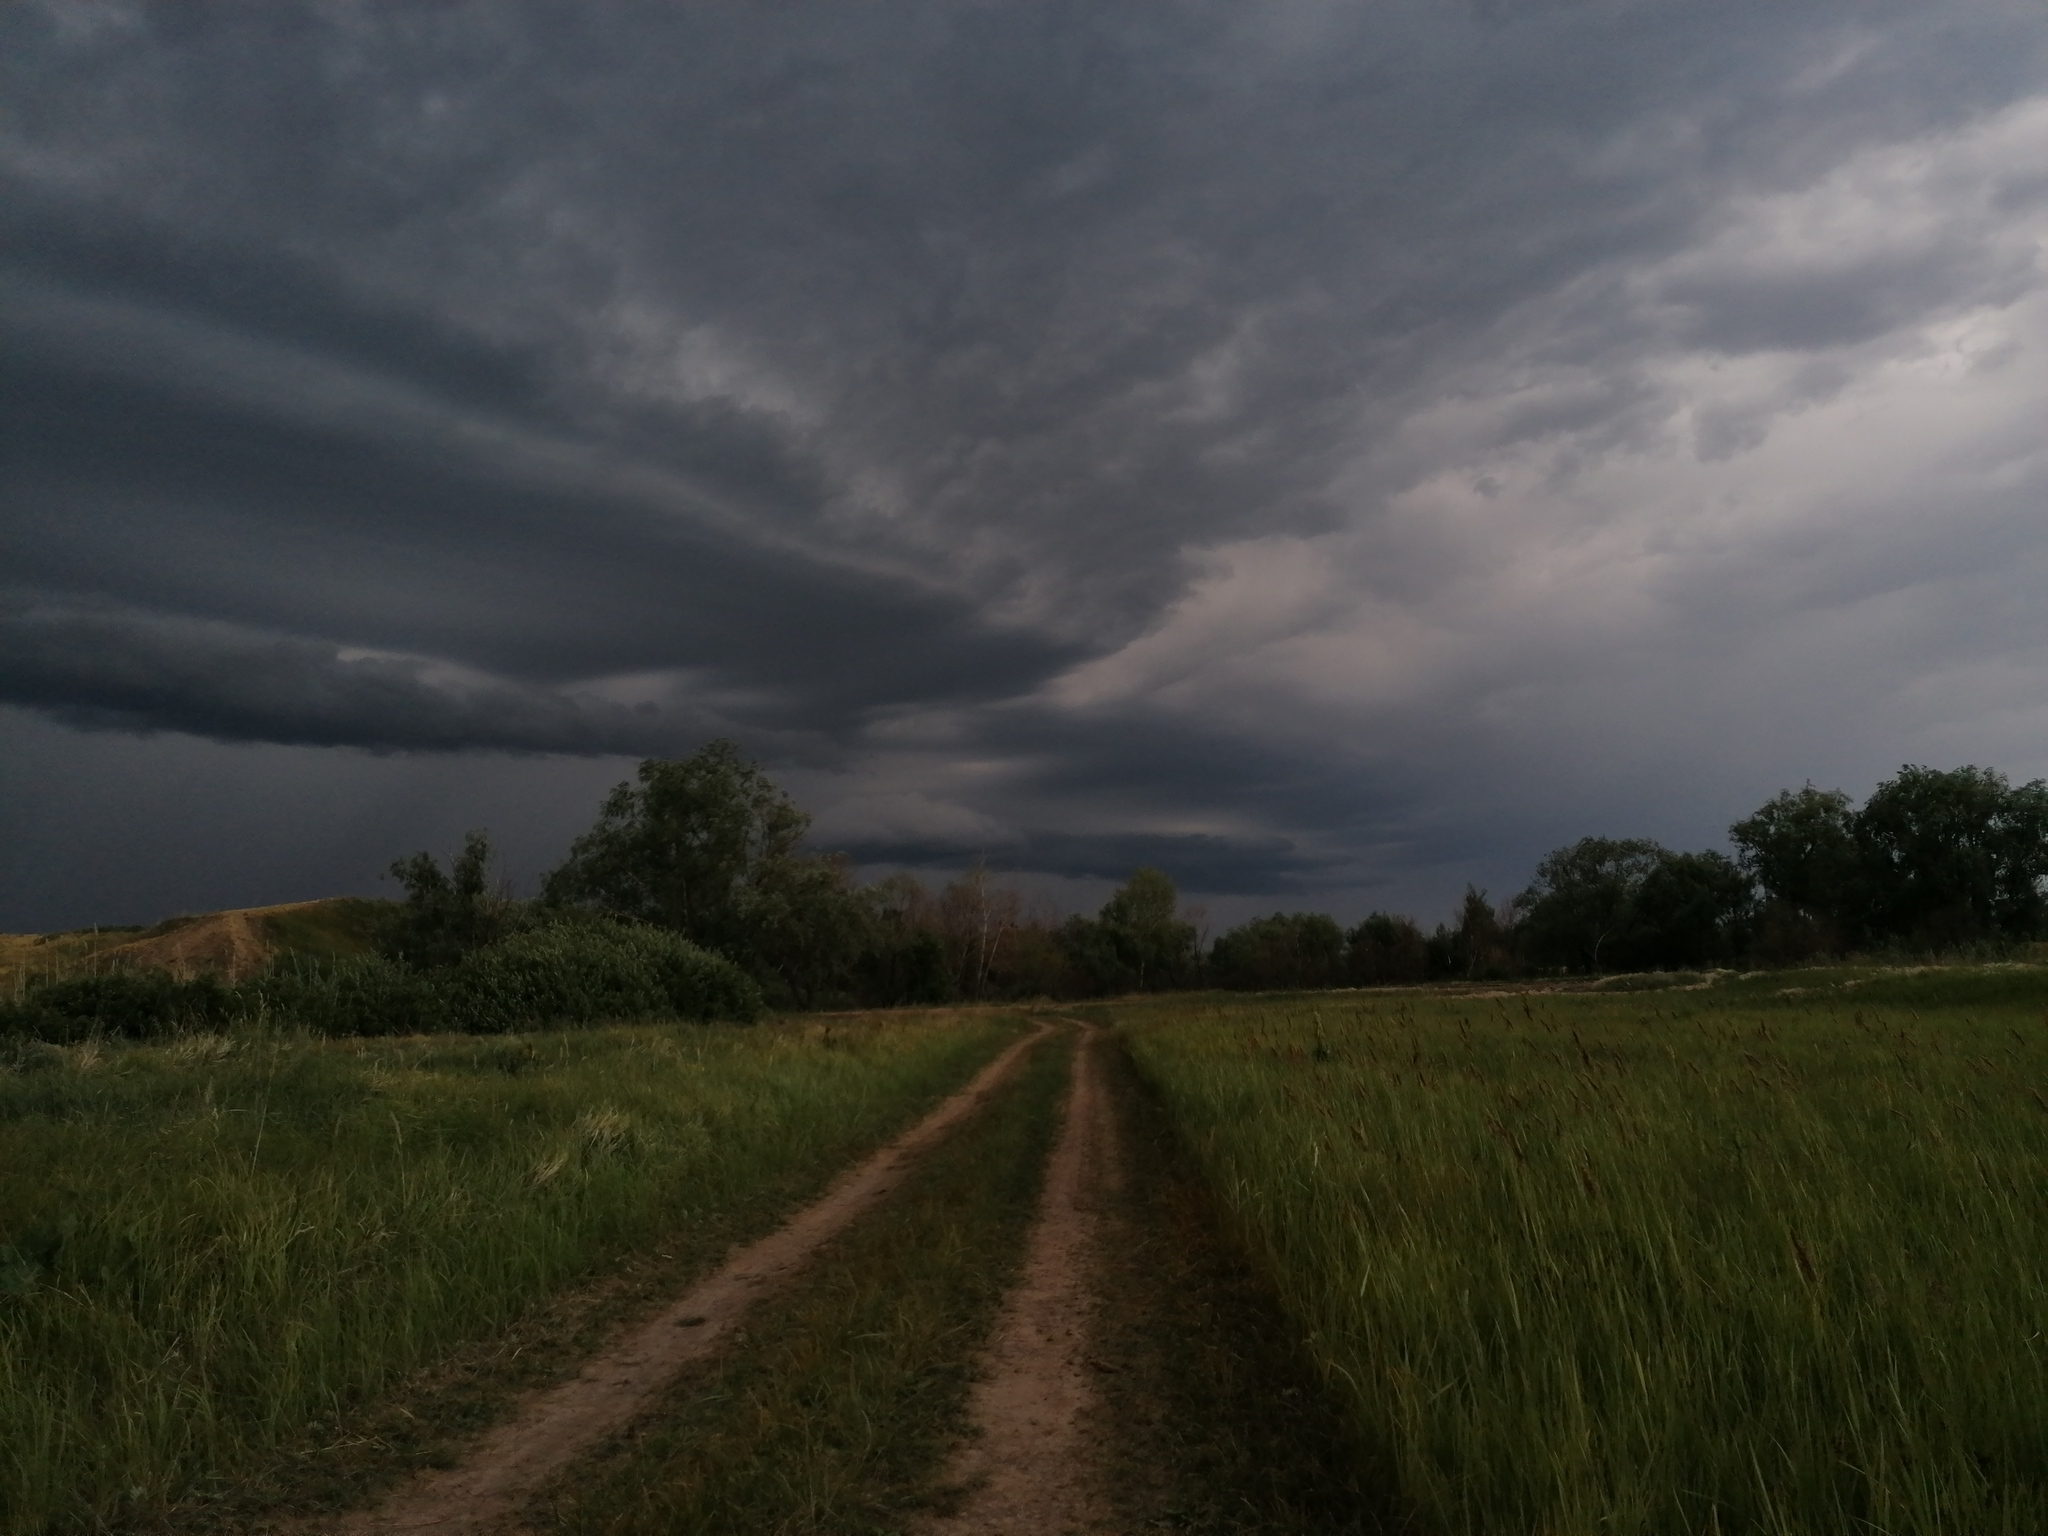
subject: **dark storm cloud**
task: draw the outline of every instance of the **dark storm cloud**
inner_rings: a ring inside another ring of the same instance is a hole
[[[703,717],[666,720],[651,702],[633,708],[605,700],[463,679],[436,678],[432,665],[411,658],[345,657],[330,646],[242,631],[227,625],[109,611],[14,607],[0,599],[0,702],[25,706],[85,728],[139,731],[176,730],[224,741],[259,740],[297,745],[358,746],[380,751],[519,751],[600,755],[673,751],[707,734]]]
[[[118,312],[92,315],[53,342],[48,325],[26,326],[0,377],[20,406],[3,427],[17,582],[57,593],[90,593],[276,628],[302,626],[361,645],[419,651],[545,683],[682,666],[706,670],[726,690],[762,690],[759,715],[821,726],[881,703],[1001,693],[1043,673],[1071,648],[988,624],[956,593],[750,536],[725,503],[754,508],[802,487],[765,430],[723,404],[667,413],[662,451],[621,464],[600,434],[566,438],[459,412],[406,375],[402,394],[301,352],[266,353],[204,331],[191,336]],[[10,310],[43,321],[63,308],[44,294],[15,292]],[[363,744],[381,742],[379,722],[365,718]],[[261,740],[261,718],[249,715],[243,729]]]
[[[994,839],[1031,868],[1080,877],[1147,860],[1217,891],[1308,892],[1527,851],[1599,814],[1691,829],[1668,805],[1862,761],[1862,730],[1957,731],[1936,697],[2024,742],[2031,631],[1988,633],[2040,562],[2038,423],[2048,19],[2024,0],[1482,3],[546,7],[17,5],[0,14],[0,506],[0,699],[93,727],[401,752],[656,753],[724,731],[817,772],[863,856],[906,863]]]
[[[949,840],[852,842],[844,851],[866,864],[920,867],[953,867],[985,859],[997,870],[1015,869],[1080,879],[1121,882],[1138,866],[1169,869],[1178,883],[1191,889],[1251,895],[1311,896],[1327,887],[1331,860],[1310,855],[1282,838],[1238,839],[1198,834],[1065,834],[1048,832],[1030,835],[1013,844],[977,846]]]

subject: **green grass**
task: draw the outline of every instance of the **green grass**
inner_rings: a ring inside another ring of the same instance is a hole
[[[942,1015],[741,1029],[649,1025],[506,1037],[323,1041],[281,1036],[191,1037],[163,1046],[34,1046],[0,1080],[0,1528],[10,1533],[72,1530],[151,1512],[261,1464],[317,1422],[343,1418],[457,1344],[507,1327],[526,1309],[639,1245],[703,1230],[736,1237],[759,1229],[961,1081],[1015,1031],[991,1016]]]
[[[1229,1235],[1214,1198],[1155,1097],[1146,1089],[1124,1051],[1108,1044],[1101,1050],[1120,1129],[1122,1180],[1104,1199],[1105,1234],[1091,1359],[1099,1393],[1092,1436],[1106,1463],[1104,1480],[1118,1531],[1183,1531],[1201,1536],[1390,1533],[1404,1528],[1381,1462],[1346,1420],[1346,1402],[1318,1378],[1293,1326]]]
[[[258,919],[263,937],[276,954],[325,959],[359,958],[375,952],[380,932],[397,906],[394,902],[360,898],[333,898],[265,913]]]
[[[791,1289],[758,1305],[733,1345],[689,1374],[633,1433],[567,1475],[526,1517],[528,1529],[569,1533],[866,1533],[900,1530],[909,1515],[934,1503],[950,1444],[960,1430],[974,1361],[1021,1260],[1069,1070],[1065,1042],[1042,1044],[996,1096],[922,1163],[889,1200],[823,1251]]]
[[[1869,969],[1746,977],[1697,992],[1513,997],[1341,994],[1241,1006],[1153,1001],[1118,1006],[1130,1043],[1327,1378],[1346,1394],[1360,1443],[1384,1447],[1402,1499],[1447,1533],[2034,1533],[2048,1527],[2048,979],[2040,970],[2002,967],[1886,975]]]

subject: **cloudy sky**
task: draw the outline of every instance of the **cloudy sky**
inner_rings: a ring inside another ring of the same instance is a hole
[[[1808,779],[1862,793],[1905,761],[2048,774],[2048,18],[2039,0],[1318,0],[524,5],[14,1],[0,17],[0,928],[40,929],[379,887],[390,858],[487,824],[524,880],[554,861],[635,759],[739,737],[866,867],[956,868],[979,855],[1078,905],[1148,861],[1225,915],[1295,906],[1440,914],[1468,879],[1507,894],[1544,850],[1593,831],[1704,847],[1772,792]]]

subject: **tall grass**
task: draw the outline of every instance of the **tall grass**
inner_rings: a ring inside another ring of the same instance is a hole
[[[1446,1532],[2028,1533],[2048,1530],[2048,995],[2040,971],[1956,977],[1934,973],[1855,987],[1758,978],[1732,989],[1633,996],[1325,998],[1179,1012],[1169,1000],[1126,1009],[1130,1041],[1327,1373],[1348,1395],[1357,1428],[1398,1470],[1403,1496]]]
[[[643,1026],[491,1038],[321,1041],[283,1036],[191,1036],[167,1045],[32,1045],[0,1077],[0,1528],[12,1534],[81,1528],[182,1495],[369,1398],[459,1341],[495,1331],[536,1300],[635,1245],[760,1206],[768,1219],[963,1079],[1011,1032],[989,1019],[917,1018],[753,1029]]]

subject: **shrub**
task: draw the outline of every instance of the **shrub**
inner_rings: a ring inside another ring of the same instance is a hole
[[[243,1017],[267,1016],[328,1036],[372,1036],[422,1033],[449,1027],[439,1022],[434,986],[428,977],[393,959],[371,955],[327,961],[289,960],[275,965],[237,990],[238,1010]]]
[[[148,1038],[217,1027],[232,1014],[233,994],[211,975],[183,982],[163,972],[121,970],[36,983],[12,1006],[0,1007],[0,1035],[26,1036],[64,1044],[97,1035]]]
[[[501,1033],[548,1025],[667,1015],[693,1021],[752,1022],[764,1009],[759,987],[733,963],[665,930],[598,919],[572,919],[519,933],[466,954],[458,963],[427,971],[378,955],[328,960],[291,957],[233,989],[210,977],[182,983],[160,972],[118,972],[36,985],[13,1007],[0,1007],[0,1036],[66,1044],[105,1035],[146,1038],[267,1019],[328,1036],[375,1036],[450,1032]]]
[[[563,923],[522,933],[472,952],[434,979],[435,1009],[444,1027],[482,1033],[514,1029],[541,1021],[574,1022],[665,1013],[700,1021],[715,1019],[752,1021],[763,1007],[758,987],[734,964],[666,930],[596,921]]]

